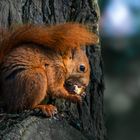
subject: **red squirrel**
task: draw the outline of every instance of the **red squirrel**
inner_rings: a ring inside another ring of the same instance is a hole
[[[70,101],[76,103],[80,103],[82,100],[81,95],[78,93],[81,87],[85,89],[89,82],[90,72],[90,68],[87,56],[84,52],[83,46],[98,43],[98,37],[94,34],[88,31],[85,26],[77,23],[66,23],[45,27],[47,26],[32,25],[30,24],[22,25],[14,29],[8,31],[1,36],[0,47],[0,97],[7,112],[17,112],[22,111],[25,109],[31,109],[38,108],[42,110],[47,116],[52,116],[56,113],[57,109],[54,105],[48,104],[41,104],[42,101],[49,96],[56,98],[62,98]]]

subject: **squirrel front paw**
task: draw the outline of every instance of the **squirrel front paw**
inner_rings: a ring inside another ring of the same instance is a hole
[[[82,97],[79,95],[71,95],[67,98],[72,102],[75,103],[77,103],[81,104],[82,102]]]

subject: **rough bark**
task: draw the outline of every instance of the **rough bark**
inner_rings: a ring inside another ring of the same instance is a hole
[[[29,113],[28,117],[23,113],[21,116],[15,117],[14,116],[14,120],[12,116],[5,117],[5,115],[1,115],[0,129],[1,133],[0,134],[2,138],[6,137],[12,140],[13,132],[16,139],[25,138],[19,133],[24,131],[27,136],[26,139],[30,139],[31,136],[37,139],[36,127],[40,132],[40,136],[38,139],[42,139],[53,140],[57,139],[54,134],[52,138],[52,133],[56,133],[62,130],[64,124],[64,137],[68,135],[70,137],[64,138],[61,140],[70,139],[78,139],[77,134],[79,137],[79,139],[104,140],[105,138],[105,130],[103,116],[103,74],[102,70],[101,49],[100,45],[98,45],[89,47],[86,51],[89,58],[90,63],[91,67],[91,81],[87,90],[87,95],[81,107],[74,104],[67,102],[63,100],[52,100],[59,108],[59,114],[57,120],[53,120],[35,117],[34,115]],[[0,26],[4,27],[8,27],[12,24],[32,23],[39,24],[52,24],[66,22],[71,21],[83,23],[89,25],[92,31],[98,33],[98,21],[100,16],[99,11],[97,0],[0,0]],[[56,125],[60,125],[61,130],[58,129],[60,128]],[[24,118],[20,119],[23,114]],[[34,123],[33,119],[37,120]],[[61,120],[61,123],[56,121]],[[51,127],[54,130],[50,130]],[[41,133],[40,128],[43,132]],[[59,118],[63,118],[62,120]],[[44,127],[44,123],[46,124]],[[17,120],[21,121],[19,122]]]

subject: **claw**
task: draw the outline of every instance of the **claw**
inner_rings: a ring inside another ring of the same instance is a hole
[[[86,92],[83,92],[81,95],[82,98],[85,98],[86,94]]]
[[[41,109],[43,113],[44,113],[46,117],[52,117],[58,113],[57,108],[54,106],[50,104],[48,105],[39,105],[35,108],[37,108]]]

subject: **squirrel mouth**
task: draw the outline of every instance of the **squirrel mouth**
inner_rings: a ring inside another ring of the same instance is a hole
[[[86,86],[85,86],[78,82],[74,81],[66,81],[64,86],[67,91],[71,94],[77,94],[81,96],[85,96],[87,94],[85,92]]]

